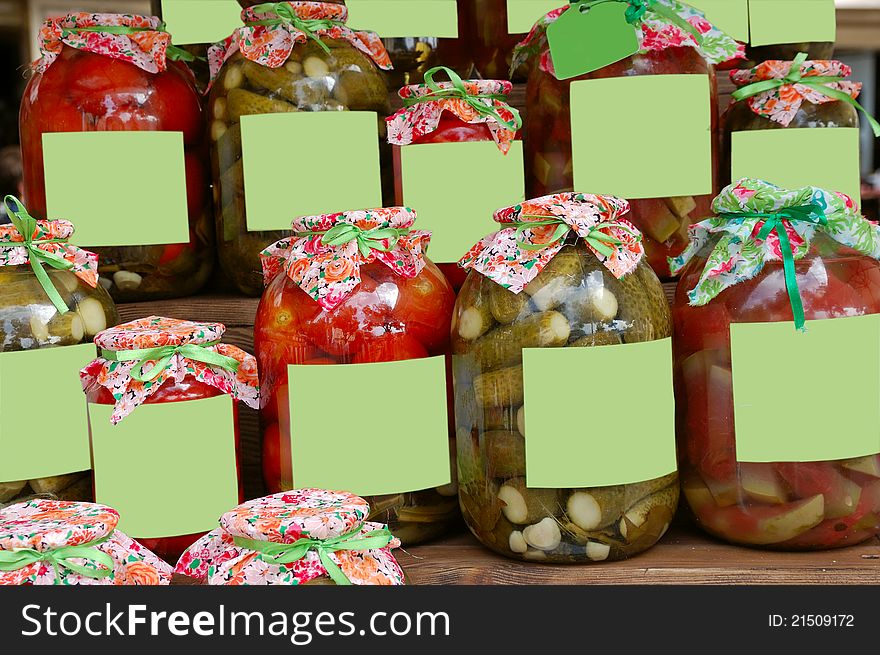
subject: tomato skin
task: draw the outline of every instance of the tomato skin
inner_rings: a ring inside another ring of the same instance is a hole
[[[124,93],[147,94],[150,88],[153,75],[128,62],[85,51],[78,51],[79,55],[71,61],[69,72],[69,89],[72,96],[78,100],[84,96],[99,93]],[[141,102],[147,102],[145,96]]]
[[[443,111],[437,128],[431,133],[413,140],[412,144],[425,144],[492,141],[493,137],[486,123],[469,124],[463,121],[453,114],[447,111]]]
[[[419,340],[407,333],[397,333],[387,332],[380,336],[366,340],[362,343],[352,361],[353,364],[399,361],[428,357],[428,352]]]
[[[149,111],[157,116],[160,130],[172,132],[183,132],[184,142],[187,146],[196,144],[201,140],[203,132],[202,110],[197,96],[193,94],[193,86],[177,68],[169,68],[165,73],[154,77],[153,84],[155,91],[151,96],[147,104]]]
[[[394,316],[404,324],[406,331],[419,340],[430,353],[440,352],[449,345],[451,323],[437,319],[442,316],[451,316],[455,300],[455,295],[451,286],[436,266],[429,264],[419,275],[411,279],[398,279],[397,283],[400,294],[398,302],[394,309]]]

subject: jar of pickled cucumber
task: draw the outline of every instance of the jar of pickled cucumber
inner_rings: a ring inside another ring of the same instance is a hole
[[[75,228],[69,221],[37,221],[30,216],[18,200],[6,197],[6,210],[13,223],[0,226],[0,358],[4,362],[0,368],[8,375],[17,368],[6,354],[15,356],[18,367],[25,362],[17,353],[52,349],[58,360],[36,359],[29,368],[47,367],[47,379],[42,385],[43,394],[34,394],[21,404],[4,408],[2,431],[11,431],[24,420],[38,415],[54,399],[57,407],[69,407],[79,394],[78,385],[66,386],[49,383],[49,369],[72,366],[71,375],[87,360],[94,349],[89,344],[98,332],[118,322],[118,314],[112,299],[98,281],[98,256],[67,243]],[[40,462],[41,449],[31,449],[32,457],[14,461],[19,453],[7,442],[6,457],[0,466],[0,505],[33,495],[48,495],[59,499],[84,501],[92,498],[92,483],[88,470],[70,470],[66,466],[46,465]],[[80,460],[89,469],[88,438],[83,432],[82,451],[64,450],[70,461]],[[80,434],[74,425],[62,436],[74,443]],[[33,471],[41,471],[57,468],[57,475],[27,477]],[[46,448],[52,447],[50,435],[43,440]],[[69,395],[46,398],[47,393]]]
[[[213,228],[210,216],[202,114],[199,97],[192,74],[182,62],[169,60],[179,52],[170,47],[171,38],[156,17],[82,13],[47,20],[40,33],[42,57],[36,63],[22,101],[20,119],[24,193],[32,213],[42,218],[47,212],[43,149],[43,134],[61,132],[163,131],[183,133],[189,242],[182,243],[95,248],[100,257],[101,274],[114,300],[124,302],[189,296],[201,289],[210,275],[213,264]]]
[[[241,117],[250,115],[292,112],[334,112],[347,111],[374,112],[377,116],[377,138],[383,158],[389,154],[385,143],[385,117],[391,113],[387,87],[380,69],[390,68],[388,55],[377,35],[367,32],[356,32],[345,26],[347,11],[344,6],[319,2],[275,2],[271,11],[260,5],[243,11],[244,26],[223,43],[210,49],[213,83],[208,102],[212,154],[215,212],[220,260],[226,274],[240,291],[251,296],[259,296],[263,288],[259,254],[267,244],[284,237],[284,232],[254,231],[249,228],[246,213],[244,167],[241,134]],[[327,133],[323,148],[344,150],[345,144]],[[291,178],[290,192],[294,198],[297,190],[296,180]],[[391,189],[390,171],[382,182]],[[323,26],[316,26],[314,21],[324,21]]]
[[[263,472],[267,488],[273,492],[292,488],[295,483],[291,443],[293,432],[289,370],[291,365],[324,366],[351,364],[366,367],[446,355],[449,343],[449,328],[454,298],[453,289],[434,264],[424,256],[431,233],[411,230],[416,214],[407,208],[396,207],[299,218],[293,222],[294,237],[276,243],[263,253],[267,286],[258,308],[255,326],[255,346],[262,376]],[[441,487],[369,497],[373,520],[388,523],[405,544],[428,540],[448,530],[459,519],[455,482]],[[379,413],[368,420],[364,430],[380,432],[386,418]],[[345,388],[347,367],[340,366],[335,388]],[[356,242],[363,245],[363,249],[351,246]]]
[[[573,86],[585,81],[609,78],[626,78],[634,76],[687,75],[708,76],[710,93],[709,110],[713,136],[712,160],[713,180],[717,186],[718,168],[716,140],[718,108],[717,90],[713,64],[743,56],[743,47],[708,22],[699,11],[676,2],[666,8],[667,0],[661,0],[656,4],[665,6],[662,14],[649,7],[644,19],[636,24],[637,53],[593,71],[565,79],[557,79],[547,37],[547,28],[565,15],[571,4],[550,12],[535,25],[530,33],[515,49],[514,67],[527,62],[529,67],[524,134],[526,181],[526,194],[533,197],[573,189],[575,176],[573,158],[571,100]],[[703,195],[632,199],[632,222],[643,234],[648,262],[662,279],[670,276],[665,258],[681,253],[687,245],[687,227],[708,214],[716,186]],[[673,5],[677,13],[674,23],[666,16]],[[697,45],[694,34],[700,34],[701,45]],[[628,169],[620,171],[622,177],[632,173]]]
[[[667,529],[677,508],[679,490],[673,455],[672,473],[634,484],[599,485],[574,488],[538,488],[528,485],[526,415],[529,403],[523,378],[525,349],[605,347],[668,339],[672,328],[669,307],[659,280],[644,260],[638,231],[624,218],[629,203],[614,197],[566,193],[531,200],[495,213],[502,230],[483,239],[461,261],[470,272],[456,302],[452,328],[453,369],[460,500],[465,521],[480,542],[502,555],[526,560],[567,563],[625,559],[652,546]],[[600,373],[583,370],[584,376]]]
[[[718,216],[696,225],[690,248],[673,266],[684,266],[674,300],[674,350],[680,462],[684,495],[700,527],[718,537],[737,544],[784,550],[810,550],[852,545],[874,537],[880,532],[880,454],[853,451],[852,457],[821,461],[792,452],[784,458],[747,456],[738,438],[740,416],[734,402],[748,402],[753,409],[763,401],[737,401],[734,392],[739,366],[755,367],[740,351],[732,351],[732,330],[743,324],[793,322],[792,336],[808,336],[817,328],[812,321],[849,318],[880,313],[880,230],[859,215],[851,198],[813,187],[788,191],[758,180],[745,179],[725,189],[713,204]],[[749,424],[749,440],[773,444],[780,434],[769,422],[757,432],[754,422]],[[806,410],[769,396],[764,402],[791,414]],[[821,412],[829,412],[820,395],[808,411],[812,421],[820,420]],[[812,349],[802,355],[811,362],[838,355]],[[841,384],[861,385],[848,370]],[[839,332],[838,340],[850,340],[856,333]],[[761,352],[772,352],[775,342],[766,341]],[[807,335],[798,335],[794,328],[807,326]],[[830,433],[822,439],[838,439]]]

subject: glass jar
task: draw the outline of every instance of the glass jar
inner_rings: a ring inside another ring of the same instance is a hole
[[[190,242],[175,244],[95,248],[100,257],[100,273],[109,284],[110,295],[118,302],[162,299],[192,295],[201,289],[209,277],[213,264],[213,230],[209,209],[208,179],[205,160],[202,109],[192,73],[180,62],[169,61],[166,68],[164,47],[145,53],[126,36],[109,35],[106,42],[86,41],[74,34],[53,44],[61,49],[56,59],[49,56],[44,42],[43,59],[38,62],[23,96],[20,119],[24,193],[30,208],[39,217],[45,217],[47,212],[42,135],[55,132],[160,131],[183,132]],[[159,27],[159,18],[100,14],[84,14],[49,20],[44,31],[78,27]],[[131,48],[141,62],[146,53],[156,58],[136,66],[134,55],[128,58],[116,54],[115,48]],[[149,72],[140,66],[155,66],[159,72]]]
[[[283,58],[283,65],[273,68],[264,65],[266,52],[244,54],[238,47],[237,41],[231,45],[221,69],[216,71],[208,102],[208,114],[211,120],[212,160],[215,211],[220,261],[225,273],[241,292],[251,296],[259,296],[263,288],[259,254],[267,244],[283,237],[285,232],[251,231],[247,227],[240,121],[244,115],[307,111],[368,111],[377,113],[377,137],[383,159],[390,156],[385,140],[385,117],[391,113],[387,87],[378,65],[387,66],[387,55],[379,41],[372,43],[372,58],[353,45],[362,41],[365,33],[348,32],[334,39],[327,30],[319,30],[313,34],[321,43],[310,38],[295,42],[288,57],[270,52],[269,56]],[[327,3],[291,2],[291,8],[307,17],[317,10],[321,17],[345,20],[345,9]],[[258,30],[269,28],[258,27],[241,27],[236,38],[245,39]],[[390,190],[391,177],[389,165],[383,167],[383,185]],[[334,147],[329,134],[327,147]],[[272,29],[287,30],[283,25]]]
[[[757,275],[728,287],[701,307],[689,304],[689,291],[698,287],[707,261],[724,232],[718,229],[694,255],[682,272],[673,304],[675,373],[680,466],[684,494],[699,525],[711,534],[734,543],[780,550],[812,550],[853,545],[880,533],[880,455],[842,461],[749,463],[737,462],[730,329],[732,323],[767,323],[793,320],[791,301],[787,292],[783,262],[767,259]],[[829,319],[880,313],[880,264],[871,257],[838,243],[822,232],[817,232],[805,255],[794,262],[797,283],[806,320]],[[765,198],[779,198],[779,190],[771,187],[772,196],[767,196],[767,183],[743,180],[735,188],[756,190]],[[851,199],[821,192],[831,208],[847,205],[851,216],[857,216]],[[801,205],[815,197],[809,189],[780,206]],[[729,188],[723,192],[725,206],[735,207],[738,201],[730,200]],[[750,203],[744,209],[766,212],[769,208]],[[781,203],[770,201],[778,211]]]
[[[805,52],[811,60],[830,60],[834,56],[835,42],[800,42],[800,43],[759,46],[747,46],[746,51],[747,59],[758,64],[774,60],[783,60],[792,61],[800,52]]]
[[[508,0],[473,0],[474,24],[475,37],[473,41],[474,63],[475,69],[482,77],[490,79],[510,79],[514,82],[523,83],[527,81],[528,69],[525,61],[511,71],[514,49],[526,34],[508,34]]]
[[[508,557],[552,563],[569,563],[625,559],[650,547],[662,536],[676,511],[679,491],[677,473],[635,484],[573,489],[530,488],[526,485],[525,406],[523,393],[522,350],[529,348],[589,347],[657,340],[671,337],[671,316],[659,279],[643,261],[618,280],[581,238],[569,233],[559,251],[518,294],[506,289],[479,269],[471,270],[456,302],[452,333],[459,496],[465,521],[476,537],[489,548]],[[549,213],[547,208],[591,203],[596,196],[562,194],[526,202],[520,207],[499,211],[496,220],[501,216]],[[606,228],[630,248],[636,231],[626,222],[620,231],[610,222],[624,211],[615,204],[614,216],[601,214],[596,226]],[[497,263],[494,270],[504,270],[504,282],[519,285],[521,272]],[[489,236],[475,250],[484,245],[491,254],[508,249]],[[551,241],[555,225],[546,232],[533,231],[535,244]],[[597,208],[603,202],[622,203],[616,199],[598,197]],[[507,262],[525,254],[509,252]]]
[[[272,492],[293,488],[288,365],[365,364],[415,359],[447,354],[454,292],[437,267],[425,257],[424,266],[416,276],[393,269],[372,255],[359,263],[360,282],[355,288],[332,301],[325,297],[320,304],[289,277],[288,271],[301,271],[308,266],[308,260],[295,259],[282,270],[267,269],[267,285],[258,309],[255,324],[255,345],[263,383],[263,470],[266,487]],[[407,544],[428,540],[447,531],[459,518],[455,483],[434,489],[366,498],[373,509],[369,519],[389,523],[394,534]],[[314,224],[325,230],[341,223],[390,227],[406,230],[416,215],[402,207],[298,219],[294,224],[296,232],[315,230]],[[351,270],[351,263],[344,260],[327,276],[335,278]],[[264,254],[267,262],[280,255],[271,248]],[[401,240],[404,251],[412,245]],[[336,290],[327,290],[332,297]]]

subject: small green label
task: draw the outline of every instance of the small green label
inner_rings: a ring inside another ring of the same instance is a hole
[[[451,476],[447,414],[445,357],[437,357],[392,362],[326,366],[288,366],[292,428],[291,449],[294,486],[298,488],[320,488],[346,490],[362,496],[394,494],[428,489],[449,484]]]
[[[815,186],[848,194],[856,204],[860,204],[859,130],[855,128],[787,128],[736,132],[732,133],[731,180],[737,180],[747,177],[763,179],[786,188],[799,188],[805,186]]]
[[[375,31],[383,38],[406,37],[425,37],[458,38],[458,11],[457,0],[346,0],[349,16],[347,23],[353,29]]]
[[[96,357],[96,349],[92,343],[71,346],[42,348],[26,351],[0,353],[0,481],[28,480],[90,470],[91,466],[86,400],[80,382],[79,371]]]
[[[475,142],[411,145],[400,148],[402,204],[415,208],[418,214],[417,228],[433,231],[429,252],[432,261],[441,263],[456,262],[478,241],[498,227],[493,220],[493,211],[525,201],[522,142],[514,141],[508,154],[504,155],[493,141]]]
[[[507,0],[507,26],[509,34],[527,34],[537,22],[547,13],[564,5],[560,0]]]
[[[239,504],[235,445],[233,400],[228,394],[200,400],[141,405],[114,427],[110,422],[113,406],[88,404],[92,438],[96,501],[115,508],[120,512],[119,529],[135,538],[157,538],[187,535],[215,529],[221,515]]]
[[[346,111],[342,112],[305,112],[243,116],[241,123],[247,225],[250,231],[288,230],[295,217],[340,211],[382,207],[377,119],[376,112]]]
[[[240,17],[242,9],[236,0],[162,0],[162,17],[172,37],[172,42],[177,45],[212,43],[222,41],[243,24]]]
[[[710,22],[736,40],[746,42],[749,38],[749,13],[748,0],[688,0],[687,4],[704,12]]]
[[[834,42],[836,38],[836,9],[834,0],[749,0],[750,39],[753,46],[815,42]]]
[[[731,344],[737,460],[743,462],[797,462],[828,461],[872,455],[880,451],[880,314],[806,322],[807,332],[797,332],[792,322],[731,324]]]
[[[710,82],[708,75],[656,75],[584,80],[571,83],[571,124],[574,184],[579,192],[614,195],[631,199],[705,195],[713,192]],[[650,111],[646,110],[646,99],[650,99]]]
[[[576,488],[635,483],[655,479],[676,471],[675,410],[672,381],[671,338],[649,342],[580,348],[523,349],[527,485],[534,488]]]
[[[184,243],[190,240],[186,194],[183,135],[179,132],[129,131],[50,133],[42,134],[48,219],[69,219],[77,228],[70,242],[84,246],[118,246]]]

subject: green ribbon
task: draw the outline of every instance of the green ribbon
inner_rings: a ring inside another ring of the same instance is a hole
[[[472,94],[468,92],[461,77],[454,71],[444,66],[438,66],[426,71],[424,75],[424,83],[431,92],[427,95],[412,97],[404,99],[404,106],[409,107],[419,103],[432,102],[447,99],[460,99],[474,109],[479,115],[492,117],[497,123],[514,132],[519,130],[522,126],[522,120],[519,110],[511,106],[506,102],[507,98],[504,94]],[[434,81],[434,75],[439,72],[445,72],[454,88],[444,89]],[[491,103],[487,104],[481,100],[495,101],[502,103],[502,107],[513,114],[513,119],[507,120],[502,117],[498,108]]]
[[[345,26],[345,22],[328,19],[304,19],[297,15],[294,9],[286,2],[268,2],[250,7],[250,10],[257,14],[275,13],[276,18],[245,22],[245,26],[271,26],[288,25],[303,33],[308,38],[316,42],[326,53],[330,54],[330,49],[321,39],[316,32],[323,30],[328,30],[335,26]]]
[[[163,21],[157,28],[147,27],[120,26],[116,25],[76,27],[68,27],[62,28],[62,38],[66,38],[71,33],[89,32],[104,33],[118,35],[130,35],[136,33],[153,31],[171,34],[166,30],[166,25]],[[196,56],[177,46],[169,44],[166,48],[166,53],[168,57],[174,61],[182,61],[191,62],[201,58]]]
[[[312,549],[318,554],[320,561],[333,581],[338,585],[351,585],[351,582],[334,561],[329,557],[330,553],[341,551],[358,551],[384,548],[392,541],[393,536],[387,526],[360,536],[356,530],[340,536],[322,540],[318,539],[302,538],[290,544],[286,544],[238,537],[233,538],[235,545],[241,548],[258,552],[258,558],[271,564],[281,565],[293,563],[302,560]]]
[[[69,309],[43,267],[44,263],[57,270],[69,270],[73,269],[73,264],[57,254],[41,250],[39,246],[43,244],[54,243],[67,243],[66,239],[41,239],[35,240],[33,236],[36,229],[37,220],[28,213],[20,200],[13,196],[7,195],[4,201],[10,221],[15,228],[23,238],[23,242],[0,241],[0,247],[23,247],[27,250],[29,263],[39,283],[58,312],[65,315]],[[14,203],[14,208],[10,203]]]
[[[642,20],[645,14],[649,11],[663,18],[680,29],[692,35],[699,46],[703,44],[703,36],[694,26],[680,16],[673,10],[653,0],[571,0],[570,4],[587,8],[608,2],[620,2],[628,5],[625,14],[627,22],[633,25],[638,25]]]
[[[101,356],[106,360],[120,362],[137,361],[136,365],[129,374],[132,378],[141,382],[149,382],[155,379],[164,371],[169,368],[174,356],[179,354],[187,359],[219,367],[228,371],[235,373],[239,366],[238,360],[207,349],[219,343],[216,341],[204,344],[171,345],[145,349],[139,349],[120,351],[102,350]],[[151,361],[156,362],[147,374],[143,371],[144,366]]]
[[[391,228],[373,228],[369,230],[364,230],[357,226],[347,223],[341,223],[326,231],[313,231],[297,232],[294,236],[305,237],[323,235],[321,242],[325,245],[333,247],[344,245],[356,240],[360,254],[366,258],[373,249],[381,252],[389,252],[395,248],[400,238],[409,233],[409,229]],[[383,241],[389,240],[389,245],[385,246]]]
[[[795,267],[794,254],[785,226],[784,221],[794,222],[798,221],[823,226],[828,225],[823,206],[816,204],[788,207],[772,213],[748,212],[719,212],[720,217],[739,222],[752,218],[763,219],[764,223],[756,238],[763,241],[773,232],[777,234],[783,259],[784,277],[796,328],[800,331],[805,331],[805,319],[803,305],[797,282]]]
[[[39,551],[31,549],[25,549],[10,551],[0,551],[0,571],[8,572],[18,570],[38,562],[46,562],[52,565],[55,572],[54,584],[61,584],[61,569],[63,568],[82,576],[94,579],[102,579],[112,575],[114,568],[114,561],[111,556],[97,549],[96,546],[108,540],[109,536],[82,545],[74,546],[68,546],[46,551]],[[73,562],[74,559],[82,559],[95,564],[99,568],[92,568]]]
[[[564,238],[572,228],[559,217],[539,215],[524,215],[524,217],[539,219],[535,221],[514,222],[510,225],[517,227],[515,235],[518,247],[524,250],[533,251],[540,250],[555,244]],[[641,240],[641,236],[622,223],[612,222],[593,227],[587,235],[581,237],[596,251],[606,257],[612,255],[616,248],[624,243],[622,240],[602,232],[602,228],[619,228],[634,236],[637,240]],[[558,225],[552,237],[548,242],[541,244],[528,243],[521,238],[525,230],[551,225]]]
[[[753,96],[789,85],[800,84],[807,86],[836,100],[849,103],[865,116],[874,132],[875,136],[880,137],[880,123],[855,99],[847,93],[825,85],[846,81],[843,76],[803,76],[803,67],[808,57],[807,53],[801,52],[795,58],[787,75],[780,79],[772,79],[756,82],[745,86],[735,91],[732,96],[735,101],[740,101]]]

